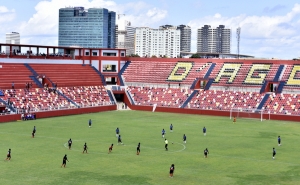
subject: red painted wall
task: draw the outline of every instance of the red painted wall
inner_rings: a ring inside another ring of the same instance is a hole
[[[193,109],[170,108],[166,107],[156,107],[156,110],[154,111],[161,112],[179,113],[186,114],[193,114],[204,115],[219,116],[223,116],[229,118],[230,116],[230,112],[228,111],[207,110]],[[271,120],[276,120],[295,121],[300,121],[300,116],[286,115],[281,115],[271,114],[270,117]],[[148,111],[152,111],[153,106],[145,106],[131,105],[129,101],[127,96],[124,96],[125,101],[124,101],[128,106],[130,109],[135,110]],[[244,117],[248,117],[248,113],[239,113],[239,116]],[[269,119],[269,114],[263,114],[263,119]],[[260,114],[254,114],[252,115],[260,119]],[[232,115],[235,116],[237,115]]]
[[[14,114],[12,115],[8,115],[0,116],[0,123],[8,122],[20,120],[21,119],[21,115],[19,114]]]
[[[110,111],[115,110],[117,109],[116,105],[110,105],[110,106],[92,107],[88,108],[70,109],[56,111],[38,112],[36,114],[37,119],[42,118],[52,117],[63,116],[81,114],[92,113],[106,111]],[[22,119],[20,114],[13,114],[15,115],[10,115],[0,116],[0,123],[15,121]]]

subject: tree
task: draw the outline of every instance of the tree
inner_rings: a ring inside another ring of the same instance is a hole
[[[189,58],[201,58],[201,56],[197,53],[195,54],[194,54]]]
[[[137,54],[130,54],[132,55],[127,55],[130,57],[141,57]]]

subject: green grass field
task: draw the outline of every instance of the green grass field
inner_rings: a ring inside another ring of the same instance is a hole
[[[269,121],[260,122],[260,120],[238,119],[236,125],[227,117],[212,117],[208,116],[132,111],[112,111],[99,113],[42,119],[31,121],[0,124],[0,153],[2,157],[0,177],[1,184],[56,184],[88,184],[126,184],[131,185],[136,184],[140,185],[145,184],[179,184],[183,185],[192,184],[218,184],[222,185],[229,184],[300,184],[299,146],[300,130],[299,123],[293,122]],[[163,128],[167,131],[166,137],[169,141],[169,151],[165,151],[161,132]],[[119,126],[124,145],[117,145],[117,139],[114,132]],[[169,168],[172,163],[176,164],[174,178],[169,178]],[[64,154],[68,155],[69,162],[65,168],[60,168]],[[4,161],[8,148],[12,148],[12,158],[10,162]],[[88,154],[81,154],[84,142],[89,146]],[[141,142],[141,154],[136,156],[136,147],[138,142]],[[37,128],[36,138],[30,138],[34,124]],[[207,147],[210,153],[207,159],[203,157],[203,150]],[[66,149],[69,138],[73,140],[72,150]],[[277,135],[282,136],[282,146],[277,146]],[[277,151],[276,159],[272,160],[272,150],[274,146]],[[111,142],[115,145],[111,154],[107,153]],[[183,145],[182,138],[183,134],[187,134],[187,144]],[[169,133],[169,126],[172,122],[174,126],[174,133]],[[202,130],[204,125],[207,129],[207,135],[203,137]],[[87,127],[89,118],[93,121],[92,128]]]

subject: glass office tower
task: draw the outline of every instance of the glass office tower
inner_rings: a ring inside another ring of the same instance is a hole
[[[59,9],[59,33],[58,46],[75,46],[87,48],[115,48],[115,31],[116,13],[108,10],[104,8],[94,8],[84,9],[84,7],[74,7],[70,8],[63,8]]]

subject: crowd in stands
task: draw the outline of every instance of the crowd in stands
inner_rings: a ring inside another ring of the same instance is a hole
[[[26,51],[26,53],[23,53],[19,50],[14,49],[11,53],[12,55],[27,56],[41,56],[45,57],[48,55],[44,53],[34,53],[30,50]],[[58,53],[50,53],[49,56],[54,57],[71,57],[71,55],[70,54]],[[7,53],[4,51],[1,52],[0,50],[0,55],[6,55],[10,53]]]
[[[36,114],[34,113],[30,113],[26,114],[22,113],[21,116],[21,120],[25,121],[30,120],[35,120],[36,118]]]

